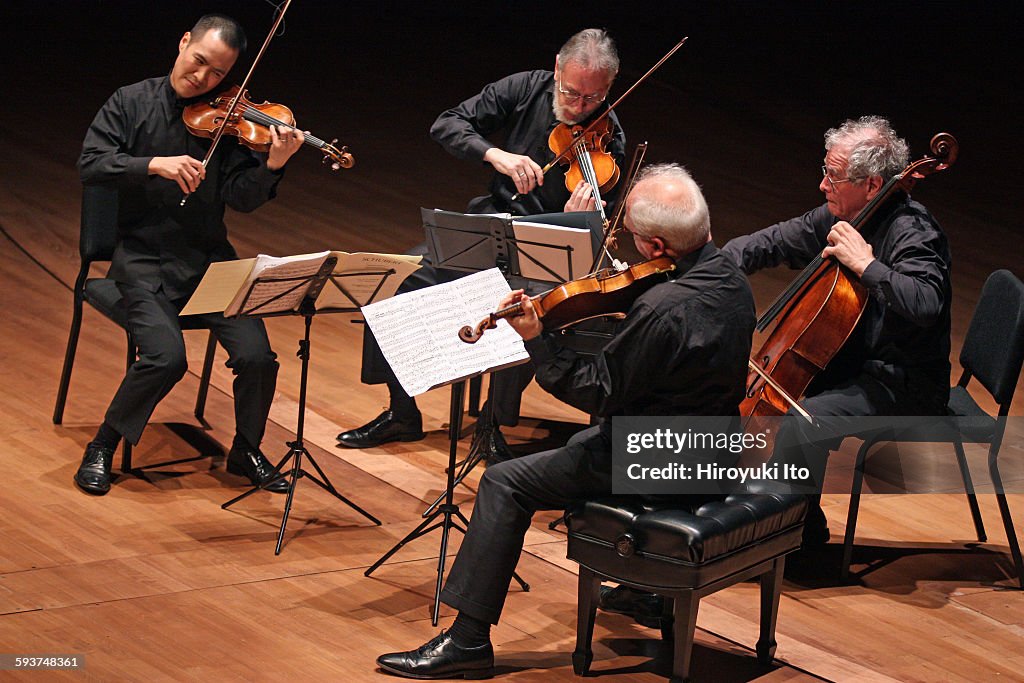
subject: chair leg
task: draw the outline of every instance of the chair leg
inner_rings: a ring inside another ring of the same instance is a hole
[[[130,331],[126,330],[127,343],[126,366],[126,372],[134,363],[137,358],[138,349],[135,343],[134,338]],[[130,474],[132,469],[132,444],[124,437],[121,471],[125,474]]]
[[[1024,590],[1024,563],[1005,493],[998,469],[997,458],[1001,438],[990,446],[989,459],[989,470],[995,488],[997,501],[999,508],[1018,580],[1018,587]]]
[[[954,446],[969,506],[976,532],[977,538],[979,542],[985,542],[987,538],[981,514],[962,443],[961,441],[955,441]]]
[[[587,568],[581,565],[579,569],[578,591],[577,636],[576,648],[572,656],[573,671],[578,676],[583,676],[587,674],[593,659],[592,642],[600,583],[599,577]]]
[[[865,464],[867,453],[874,444],[874,440],[866,440],[858,451],[854,472],[844,540],[840,579],[844,582],[848,580],[850,565],[852,561],[852,552],[859,509],[860,499],[862,489]]]
[[[203,424],[204,418],[205,405],[212,373],[212,369],[215,356],[217,341],[216,336],[210,332],[206,350],[201,378],[194,411],[195,417]]]
[[[72,370],[76,353],[83,313],[83,302],[76,285],[76,294],[74,299],[73,316],[56,401],[52,420],[54,424],[62,424],[63,413],[65,408]]]
[[[761,575],[760,580],[760,633],[756,648],[758,658],[761,663],[767,665],[773,661],[777,645],[775,633],[785,562],[785,555],[773,561],[771,570]]]
[[[686,590],[674,595],[675,601],[673,624],[673,658],[671,683],[683,683],[689,680],[689,670],[700,598],[691,590]]]

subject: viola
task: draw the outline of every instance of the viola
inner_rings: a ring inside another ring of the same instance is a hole
[[[224,133],[238,138],[240,143],[255,151],[267,153],[271,145],[270,125],[277,126],[279,131],[295,129],[295,119],[291,110],[285,105],[266,102],[256,104],[249,99],[248,91],[242,91],[233,110],[228,114],[231,103],[239,93],[240,87],[235,85],[206,101],[198,102],[186,107],[183,113],[183,120],[188,131],[193,135],[214,139],[223,125]],[[324,154],[323,164],[330,162],[331,170],[348,169],[354,165],[354,158],[347,147],[336,148],[337,138],[328,143],[316,136],[307,133],[303,142],[314,147]]]
[[[746,394],[740,406],[740,415],[753,418],[784,415],[792,407],[809,419],[796,402],[816,375],[823,370],[849,338],[867,305],[868,293],[857,277],[835,259],[823,257],[819,254],[757,321],[757,330],[763,331],[778,318],[777,324],[751,361]],[[957,140],[949,133],[939,133],[930,140],[932,154],[914,162],[886,183],[877,194],[850,223],[859,230],[895,192],[901,190],[908,193],[919,179],[946,169],[954,163],[958,150]]]
[[[558,330],[591,318],[611,315],[620,317],[626,314],[636,298],[655,285],[666,280],[667,274],[675,268],[673,259],[663,256],[628,267],[624,270],[605,269],[579,279],[566,282],[548,291],[535,296],[530,299],[545,330]],[[490,314],[474,327],[464,326],[458,333],[461,340],[467,343],[476,343],[487,329],[494,329],[499,319],[523,315],[522,304],[516,303]]]
[[[550,148],[567,168],[565,172],[565,185],[571,193],[582,179],[601,192],[607,192],[615,186],[620,176],[620,171],[612,154],[606,150],[612,136],[611,122],[609,117],[602,117],[596,126],[585,128],[579,125],[570,126],[563,123],[558,124],[550,133],[548,143]],[[563,154],[568,148],[569,154]]]
[[[549,136],[549,148],[556,154],[555,158],[541,169],[541,175],[545,174],[557,164],[569,157],[570,169],[566,174],[566,187],[572,193],[581,178],[585,180],[594,188],[597,210],[604,214],[598,192],[606,189],[591,181],[582,168],[572,174],[573,180],[569,179],[574,156],[581,161],[584,156],[591,157],[590,150],[600,148],[601,153],[608,154],[603,147],[612,134],[608,115],[637,87],[672,56],[689,38],[684,37],[614,102],[610,105],[585,128],[581,126],[570,126],[560,123]],[[609,157],[615,170],[613,180],[611,170],[607,170],[609,182],[607,189],[612,188],[618,179],[618,169],[609,153]],[[605,166],[605,161],[600,161],[601,166]],[[519,195],[512,195],[514,200]]]

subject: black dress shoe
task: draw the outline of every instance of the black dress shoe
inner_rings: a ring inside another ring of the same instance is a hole
[[[229,473],[241,476],[247,477],[254,486],[260,486],[265,490],[275,493],[286,493],[289,487],[288,482],[284,477],[275,479],[274,467],[259,450],[246,447],[233,446],[227,457],[226,468]]]
[[[337,438],[339,446],[351,448],[369,448],[396,441],[409,442],[423,439],[425,435],[422,430],[422,417],[418,412],[413,416],[406,418],[398,418],[392,410],[386,410],[364,426],[338,434]]]
[[[89,443],[86,448],[82,462],[74,477],[75,483],[85,492],[96,495],[104,495],[109,491],[111,482],[110,472],[114,453],[114,449],[93,443]]]
[[[511,452],[511,451],[497,425],[488,428],[480,430],[478,438],[480,440],[479,447],[481,450],[481,456],[484,460],[485,466],[493,465],[513,459],[517,456]]]
[[[377,664],[383,671],[408,678],[425,679],[443,679],[452,678],[481,679],[490,678],[493,674],[494,653],[490,642],[478,647],[464,648],[458,646],[448,632],[442,631],[439,635],[415,650],[381,655],[377,659]]]
[[[601,586],[598,607],[604,611],[622,614],[633,617],[640,625],[652,628],[661,628],[664,624],[664,597],[655,594],[630,588],[626,586],[621,585],[614,587]]]

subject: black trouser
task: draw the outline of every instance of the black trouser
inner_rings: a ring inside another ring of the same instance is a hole
[[[494,624],[498,621],[532,516],[537,510],[562,510],[575,501],[606,496],[611,494],[611,446],[609,426],[599,425],[584,430],[573,436],[564,447],[521,457],[488,467],[481,479],[470,524],[441,596],[445,603],[472,617]]]
[[[501,425],[512,426],[518,423],[522,393],[533,377],[534,371],[532,363],[525,363],[492,374],[491,408],[494,421]],[[391,392],[401,394],[405,393],[381,351],[368,325],[364,328],[361,381],[366,384],[387,384]],[[417,290],[458,279],[470,273],[433,267],[425,243],[410,250],[409,254],[423,256],[422,266],[405,280],[397,290],[398,294]]]
[[[808,512],[808,525],[815,521],[823,525],[825,520],[820,508],[821,485],[824,481],[827,461],[830,452],[838,448],[846,436],[866,436],[863,425],[858,424],[857,418],[909,415],[934,415],[943,413],[945,396],[941,391],[912,389],[892,380],[884,382],[872,374],[862,372],[852,378],[837,382],[826,388],[821,388],[822,382],[812,383],[807,396],[800,403],[810,415],[821,420],[824,427],[820,429],[790,411],[779,430],[772,460],[809,468],[813,481],[819,484],[818,490],[809,495],[811,505]],[[876,424],[867,431],[873,432],[878,429]]]
[[[187,362],[179,312],[185,301],[171,301],[161,292],[154,293],[139,287],[118,284],[128,312],[129,325],[139,350],[139,357],[127,372],[106,413],[105,420],[129,441],[136,445],[157,404],[186,373]],[[250,318],[229,319],[218,313],[189,317],[190,326],[209,328],[229,354],[227,365],[234,373],[233,391],[235,407],[236,433],[253,447],[258,447],[262,439],[275,390],[278,365],[262,321]]]

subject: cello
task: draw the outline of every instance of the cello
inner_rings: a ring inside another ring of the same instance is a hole
[[[758,320],[756,328],[761,333],[777,318],[778,323],[749,364],[750,369],[745,396],[740,405],[740,415],[749,418],[782,416],[792,408],[808,420],[812,418],[796,403],[815,376],[823,370],[849,338],[866,308],[869,293],[855,275],[836,260],[818,254]],[[909,193],[918,180],[949,168],[957,158],[958,144],[952,134],[940,133],[931,138],[930,149],[932,154],[912,163],[886,183],[850,223],[856,230],[861,230],[887,200],[898,191]]]

